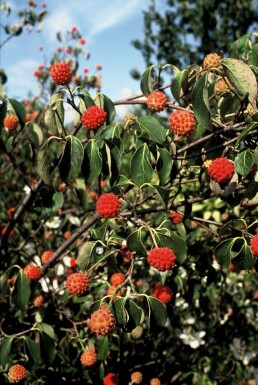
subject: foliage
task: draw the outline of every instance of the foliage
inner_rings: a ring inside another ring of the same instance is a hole
[[[45,69],[44,92],[32,101],[20,101],[7,97],[1,85],[0,181],[1,185],[0,216],[0,270],[1,332],[0,354],[1,382],[6,381],[9,368],[16,363],[22,363],[27,369],[26,384],[52,383],[101,384],[108,373],[117,373],[121,383],[130,383],[131,373],[141,371],[144,385],[150,383],[151,378],[158,377],[162,384],[236,385],[257,380],[257,256],[253,254],[250,243],[257,231],[258,184],[257,119],[257,35],[253,33],[242,37],[233,44],[230,58],[222,59],[217,68],[205,69],[194,63],[181,70],[174,65],[149,66],[142,75],[140,84],[143,95],[117,102],[98,90],[91,96],[91,84],[76,85],[76,64],[72,81],[68,86],[56,87]],[[116,104],[146,105],[147,96],[156,88],[168,94],[167,110],[159,114],[148,111],[142,116],[126,116],[123,121],[116,114]],[[167,114],[176,109],[192,113],[196,120],[196,130],[187,139],[175,135],[168,123]],[[95,336],[90,327],[90,316],[105,304],[115,317],[116,329],[111,334]],[[207,171],[211,160],[223,156],[234,162],[235,171],[230,181],[221,185],[211,180]],[[165,272],[152,268],[148,262],[148,253],[155,247],[172,249],[176,257],[176,265]],[[96,211],[96,201],[102,193],[112,193],[119,197],[122,207],[115,218],[102,218]],[[81,114],[93,104],[107,111],[106,123],[97,130],[87,130],[81,123]],[[78,271],[85,272],[89,278],[89,291],[79,296],[69,295],[66,286],[67,276]],[[86,348],[95,348],[99,359],[92,367],[84,367],[79,359]],[[41,268],[42,278],[38,281],[26,278],[22,269],[31,262]],[[166,286],[172,294],[172,301],[165,303],[153,295],[158,284]],[[3,121],[7,114],[16,114],[20,124],[16,130],[5,129]],[[124,281],[112,288],[110,277],[117,272],[124,273]],[[228,88],[226,94],[214,91],[219,79],[224,79]],[[169,68],[173,73],[168,85],[162,84],[162,74]],[[76,53],[61,58],[72,65],[77,61]],[[54,251],[44,264],[41,259],[43,251]],[[36,119],[25,119],[29,107],[36,113]],[[67,119],[67,105],[73,110],[73,121]],[[34,300],[43,294],[44,303]]]
[[[135,40],[133,44],[143,55],[146,65],[148,66],[155,62],[164,63],[172,63],[179,66],[185,66],[194,63],[200,63],[204,56],[212,52],[222,52],[227,54],[231,43],[245,34],[254,30],[257,25],[257,15],[256,2],[252,0],[240,1],[227,0],[223,2],[219,2],[212,0],[205,1],[201,0],[190,2],[179,0],[167,0],[164,8],[160,11],[158,2],[153,0],[148,10],[144,12],[144,37],[143,41]],[[137,77],[137,70],[133,70],[132,75]]]

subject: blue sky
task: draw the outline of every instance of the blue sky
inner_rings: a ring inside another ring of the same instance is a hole
[[[86,41],[84,48],[90,52],[90,59],[81,63],[81,68],[88,67],[92,74],[95,70],[95,64],[102,64],[103,87],[101,91],[113,100],[119,99],[139,92],[139,83],[132,79],[129,72],[133,68],[138,68],[140,72],[144,72],[145,66],[141,53],[132,46],[131,41],[138,38],[143,39],[143,11],[148,9],[151,0],[54,0],[46,0],[48,12],[41,34],[35,31],[30,33],[26,31],[18,37],[13,39],[3,47],[1,54],[1,62],[0,67],[4,68],[8,75],[7,91],[9,97],[27,98],[29,89],[34,94],[38,93],[35,79],[33,73],[39,64],[43,63],[43,54],[50,59],[57,46],[56,32],[69,30],[72,26],[76,26]],[[25,8],[27,4],[27,0],[12,0],[8,1],[14,10]],[[160,9],[165,4],[165,0],[157,0]],[[34,0],[39,4],[36,9],[40,9],[41,1]],[[42,52],[37,48],[41,45],[45,48]],[[1,31],[3,41],[4,35]]]

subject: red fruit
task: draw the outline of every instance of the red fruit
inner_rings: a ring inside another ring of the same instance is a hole
[[[98,199],[96,207],[97,212],[103,217],[106,218],[114,218],[119,212],[121,208],[121,204],[118,197],[115,195],[111,193],[106,193],[102,195],[98,198]]]
[[[196,127],[196,122],[193,114],[188,111],[176,110],[170,116],[168,120],[171,127],[174,133],[183,138],[187,137],[192,134]]]
[[[42,306],[44,302],[44,298],[43,295],[39,295],[35,297],[33,301],[33,305],[38,308]]]
[[[12,130],[16,129],[19,123],[19,122],[16,116],[12,115],[7,115],[9,116],[6,116],[3,123],[4,123],[4,127],[10,130]]]
[[[222,59],[223,58],[216,53],[211,53],[207,55],[206,55],[203,61],[203,68],[206,69],[214,67],[217,67]]]
[[[169,270],[170,269],[174,266],[176,261],[176,257],[174,253],[171,249],[164,247],[165,248],[156,247],[151,250],[148,255],[148,261],[150,265],[157,269],[161,271]]]
[[[96,67],[95,65],[96,70],[102,70],[102,65],[100,64],[96,64]]]
[[[102,304],[100,308],[92,313],[90,319],[89,323],[90,329],[98,335],[105,335],[114,331],[116,326],[115,323],[115,318],[114,316],[107,307],[103,304]]]
[[[101,107],[97,106],[90,106],[90,107],[86,109],[86,111],[82,114],[81,118],[81,122],[83,126],[90,130],[96,130],[102,126],[105,122],[106,120],[107,112],[102,109]]]
[[[48,251],[44,251],[41,256],[41,262],[44,264],[48,262],[53,255],[55,253],[51,251],[46,250]]]
[[[115,290],[116,290],[116,286],[112,285],[108,287],[107,294],[108,296],[112,296],[113,295]],[[122,290],[119,290],[116,294],[115,298],[122,296]]]
[[[25,266],[23,270],[24,275],[29,279],[34,280],[39,280],[41,278],[42,274],[42,272],[40,268],[34,265],[30,264],[26,266]]]
[[[110,278],[110,280],[113,286],[115,286],[115,287],[121,284],[125,281],[125,275],[122,273],[114,273]]]
[[[178,223],[182,222],[182,215],[176,212],[171,212],[173,213],[170,213],[169,217],[171,218],[174,223]]]
[[[110,373],[106,375],[103,379],[103,384],[106,385],[118,385],[119,381],[118,376],[114,373]]]
[[[152,378],[150,382],[150,385],[160,385],[161,383],[159,379],[157,378]]]
[[[91,366],[95,364],[97,360],[97,354],[94,348],[89,348],[87,349],[86,349],[82,355],[81,354],[80,360],[82,364],[82,365],[87,366]]]
[[[69,276],[67,279],[65,284],[68,290],[69,294],[76,295],[81,295],[88,291],[89,287],[89,281],[86,273],[78,272],[70,275]]]
[[[231,262],[229,266],[230,271],[237,273],[238,273],[242,270],[238,268]]]
[[[153,111],[157,112],[162,111],[164,110],[167,104],[167,98],[165,94],[163,92],[159,91],[154,91],[150,93],[147,98],[147,105],[150,110]]]
[[[83,45],[87,42],[86,41],[84,38],[81,38],[79,41],[80,44]]]
[[[72,257],[70,260],[70,266],[73,268],[77,266],[77,262],[76,258]]]
[[[50,70],[50,74],[54,82],[59,85],[68,85],[71,81],[72,77],[72,73],[71,69],[68,64],[64,62],[53,64]]]
[[[22,380],[26,377],[27,372],[24,366],[19,364],[18,364],[11,366],[8,372],[8,378],[9,382],[14,383],[20,382]]]
[[[162,303],[166,303],[170,302],[173,296],[173,294],[171,290],[168,286],[163,285],[159,283],[157,285],[156,283],[154,290],[154,294],[153,292],[154,297],[161,301]]]
[[[256,234],[252,239],[250,243],[250,248],[254,256],[257,257],[258,255],[258,234]]]
[[[34,76],[36,77],[40,77],[41,73],[41,71],[37,70],[34,71]]]
[[[234,164],[226,158],[222,157],[221,158],[217,158],[212,161],[208,168],[208,173],[211,179],[218,183],[221,183],[229,181],[232,177],[234,173]]]
[[[137,371],[138,372],[133,372],[131,375],[131,379],[133,383],[138,384],[139,384],[143,381],[142,380],[143,377],[141,372]]]

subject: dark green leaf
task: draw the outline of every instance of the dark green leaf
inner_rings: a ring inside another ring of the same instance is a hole
[[[186,89],[187,88],[189,72],[188,69],[183,69],[185,70],[180,71],[173,80],[171,86],[171,90],[172,94],[178,103],[179,102],[180,102],[181,97],[183,97]]]
[[[165,185],[170,179],[171,172],[173,164],[173,159],[169,152],[166,148],[162,148],[158,147],[157,149],[159,154],[159,156],[156,167],[159,176],[160,182],[161,185]]]
[[[128,316],[126,311],[125,308],[125,304],[127,299],[121,297],[117,299],[112,303],[112,310],[114,314],[116,321],[116,325],[119,327],[124,327],[128,320]]]
[[[245,176],[249,174],[252,169],[252,167],[254,163],[254,159],[252,154],[250,150],[247,149],[247,150],[240,152],[236,157],[234,162],[235,168],[237,173],[243,176]]]
[[[207,85],[208,81],[208,73],[205,73],[207,74],[201,76],[196,83],[192,91],[192,99],[194,114],[196,118],[198,123],[201,125],[203,130],[209,128],[210,124],[210,111],[208,97],[208,89]]]
[[[155,69],[155,65],[151,65],[145,70],[141,77],[140,86],[142,93],[146,96],[148,96],[153,90],[153,82],[152,78],[154,69]]]
[[[147,183],[145,184],[143,184],[142,187],[148,186],[149,187],[157,193],[158,197],[158,199],[155,199],[158,205],[159,202],[160,200],[165,210],[167,207],[167,206],[169,198],[169,191],[167,190],[163,187],[158,185],[154,185]]]
[[[51,365],[54,360],[56,356],[56,349],[54,340],[46,333],[45,332],[41,332],[41,340],[43,345],[41,350],[41,354],[43,354],[43,359],[50,363]]]
[[[139,325],[141,318],[141,310],[135,303],[135,302],[128,298],[125,304],[125,308],[128,316],[129,317],[125,327],[126,332],[130,332],[138,325]]]
[[[22,270],[20,270],[15,282],[14,290],[12,294],[13,300],[13,301],[18,309],[24,310],[28,304],[29,302],[31,291],[30,286],[30,282],[24,275]]]
[[[242,203],[243,206],[250,206],[257,205],[258,203],[258,171],[257,171],[254,178],[249,184],[244,196]]]
[[[105,95],[103,95],[103,105],[104,109],[107,113],[107,115],[106,124],[108,125],[112,123],[115,117],[116,113],[115,107],[112,101]]]
[[[24,105],[16,100],[17,99],[9,98],[8,100],[12,106],[18,118],[19,122],[22,128],[24,126],[26,122],[26,111]]]
[[[86,89],[85,88],[81,87],[81,86],[77,88],[79,91],[80,92],[78,96],[82,99],[84,103],[86,108],[89,108],[91,106],[95,106],[95,102],[94,101],[91,97],[87,90],[84,90]]]
[[[163,303],[154,297],[149,296],[147,297],[149,308],[150,306],[150,316],[149,323],[150,323],[149,327],[154,329],[156,325],[163,326],[164,326],[167,320],[167,312],[165,307]]]
[[[86,145],[84,149],[84,156],[81,169],[83,177],[85,178],[85,182],[87,183],[91,183],[95,181],[97,179],[101,172],[102,166],[102,158],[100,154],[99,149],[95,141],[91,140]]]
[[[10,266],[6,271],[1,274],[0,279],[0,300],[4,302],[7,300],[7,291],[9,286],[8,284],[8,280],[11,273],[11,272],[15,266]]]
[[[249,133],[250,132],[254,130],[254,129],[258,127],[258,122],[252,122],[248,124],[247,124],[243,131],[240,133],[235,144],[236,149],[237,148],[241,142]]]
[[[7,337],[5,338],[4,338],[0,345],[0,363],[3,367],[4,366],[8,363],[9,358],[9,354],[11,350],[14,337]]]
[[[52,339],[55,340],[56,338],[54,330],[52,326],[48,324],[44,323],[39,323],[38,322],[37,327],[40,331],[45,333],[47,335]]]
[[[150,152],[148,147],[146,143],[145,143],[138,148],[132,157],[130,166],[131,176],[132,180],[138,185],[142,185],[142,184],[150,182],[152,178],[153,172],[153,170],[150,161]]]
[[[159,144],[164,144],[165,140],[165,135],[166,133],[164,128],[160,123],[160,122],[153,117],[151,116],[146,116],[138,119],[138,123],[140,128],[143,132],[148,134],[149,139]]]
[[[143,242],[142,237],[142,230],[140,229],[135,231],[132,234],[131,233],[127,239],[127,246],[130,251],[135,251],[137,255],[144,257],[148,256],[147,255]]]
[[[37,160],[37,170],[40,177],[44,182],[45,183],[49,185],[52,185],[52,181],[51,177],[50,166],[49,146],[49,140],[47,140],[40,149],[38,153]]]
[[[109,355],[109,345],[108,336],[101,336],[99,340],[98,341],[97,345],[98,359],[102,361],[106,360]]]
[[[73,136],[69,136],[66,142],[63,154],[59,164],[59,170],[61,179],[68,185],[75,181],[80,172],[83,160],[84,150],[81,141],[77,137]]]
[[[252,65],[258,67],[258,44],[254,44],[252,47],[252,49],[250,55],[249,61],[250,65]]]
[[[77,263],[79,267],[81,272],[87,271],[87,270],[95,259],[96,255],[96,247],[101,243],[97,241],[94,242],[90,241],[88,242],[87,242],[80,247],[77,259]]]
[[[35,341],[30,338],[26,336],[24,336],[25,341],[27,345],[30,355],[33,360],[35,365],[39,365],[38,364],[40,360],[40,349],[39,344],[35,342]]]
[[[232,262],[235,266],[236,268],[246,270],[250,270],[252,269],[254,265],[254,261],[252,253],[249,246],[243,238],[242,240],[243,244],[236,256],[233,259],[232,257]]]
[[[238,238],[231,238],[221,242],[216,248],[215,251],[215,255],[217,260],[220,265],[225,267],[229,267],[231,260],[232,257],[234,256],[233,251],[234,244]]]

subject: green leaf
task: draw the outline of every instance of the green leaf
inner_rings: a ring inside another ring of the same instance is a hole
[[[47,140],[40,149],[38,153],[37,160],[37,170],[40,177],[44,182],[44,183],[49,185],[52,186],[52,181],[50,169],[50,165],[49,148],[49,140]]]
[[[99,148],[94,140],[90,140],[86,145],[84,149],[84,156],[81,169],[83,177],[84,177],[86,183],[91,183],[95,181],[97,179],[101,172],[102,166],[102,158],[100,154]]]
[[[207,88],[208,80],[208,72],[200,77],[193,88],[192,93],[192,101],[194,113],[198,123],[202,126],[203,130],[209,128],[210,124],[210,111],[208,97],[208,86]]]
[[[108,336],[101,336],[98,341],[97,344],[98,359],[102,361],[106,360],[108,358],[109,354],[109,345]]]
[[[257,205],[258,203],[258,171],[257,171],[254,178],[249,184],[244,196],[242,203],[243,206],[248,206]]]
[[[159,156],[156,167],[159,176],[160,182],[161,185],[165,185],[170,179],[171,172],[173,164],[173,159],[169,152],[166,148],[158,147],[157,150],[158,150]]]
[[[254,156],[255,163],[258,164],[258,147],[257,147],[254,152],[253,156]]]
[[[153,79],[152,81],[153,74],[155,67],[155,65],[151,65],[145,70],[141,77],[140,83],[140,87],[142,92],[145,96],[148,96],[153,90]]]
[[[178,103],[181,99],[183,97],[187,87],[188,83],[188,79],[189,73],[188,69],[183,69],[185,70],[180,71],[173,80],[171,84],[171,90],[172,94]]]
[[[8,282],[9,277],[11,273],[11,272],[15,266],[10,266],[6,271],[1,274],[0,279],[0,299],[2,302],[6,302],[7,298],[7,291],[9,287]]]
[[[231,238],[221,242],[215,249],[215,255],[217,260],[220,265],[225,267],[229,267],[233,253],[233,248],[234,244],[238,238]]]
[[[22,270],[20,270],[15,282],[14,290],[12,294],[14,304],[15,304],[18,309],[24,310],[28,304],[29,302],[31,291],[30,286],[30,282],[24,275]]]
[[[54,330],[52,326],[48,324],[44,323],[39,323],[38,322],[37,327],[40,331],[42,334],[42,332],[49,336],[51,339],[55,340],[56,338]]]
[[[129,250],[131,251],[135,251],[137,255],[144,257],[148,256],[147,255],[144,245],[142,241],[142,231],[143,230],[139,229],[130,234],[129,236],[126,243]]]
[[[173,250],[173,251],[176,256],[176,262],[180,263],[181,264],[186,260],[187,254],[187,246],[185,240],[184,240],[178,236],[175,232],[171,232],[169,236],[163,234],[159,232],[155,233],[159,246],[160,247],[166,247]]]
[[[230,55],[230,56],[241,58],[241,59],[246,60],[248,59],[250,44],[250,38],[249,34],[245,34],[236,40],[231,46],[230,51],[229,49]]]
[[[80,93],[79,94],[78,96],[82,99],[84,103],[86,108],[89,108],[91,106],[95,106],[95,102],[94,101],[91,97],[87,90],[84,90],[86,89],[80,86],[76,89],[78,89]]]
[[[244,270],[250,270],[253,268],[254,264],[253,254],[252,253],[249,246],[245,240],[243,239],[242,238],[243,244],[238,253],[233,259],[232,257],[232,262],[236,267],[236,268]]]
[[[0,363],[3,367],[4,366],[8,363],[9,359],[9,354],[11,350],[14,337],[7,337],[5,338],[4,338],[0,345]]]
[[[149,307],[150,312],[149,323],[149,327],[152,328],[156,328],[154,327],[158,325],[160,326],[164,326],[167,320],[167,312],[165,307],[163,303],[154,297],[150,296],[147,296],[147,299]]]
[[[161,186],[148,183],[146,183],[142,185],[142,188],[146,186],[150,187],[153,190],[158,194],[158,200],[156,200],[156,202],[161,201],[162,204],[165,210],[167,207],[167,206],[169,199],[169,191],[165,189],[165,188]]]
[[[54,360],[56,356],[56,349],[54,340],[46,333],[45,332],[41,332],[41,339],[42,343],[41,348],[41,354],[43,355],[43,359],[51,364]]]
[[[77,259],[77,263],[79,267],[81,272],[87,271],[87,270],[95,259],[96,255],[96,247],[101,244],[100,243],[99,241],[95,241],[95,242],[90,241],[88,242],[87,242],[80,247]]]
[[[8,100],[12,106],[18,118],[19,122],[22,128],[24,126],[26,122],[26,111],[24,105],[16,100],[17,99],[9,98]]]
[[[141,316],[142,312],[140,308],[135,304],[135,302],[128,298],[125,304],[125,308],[128,316],[129,317],[127,322],[125,326],[125,331],[127,332],[131,332],[139,324],[141,320]]]
[[[40,349],[39,344],[35,342],[35,341],[30,338],[26,336],[24,336],[25,341],[29,351],[30,355],[33,360],[35,365],[38,365],[41,357],[40,354]]]
[[[46,109],[44,117],[44,121],[48,129],[52,135],[62,135],[63,130],[64,118],[64,108],[63,101],[62,96],[63,98],[63,93],[62,91],[58,91],[53,94],[50,101],[50,106]]]
[[[166,133],[164,128],[160,123],[160,122],[153,117],[151,116],[146,116],[138,119],[138,123],[141,130],[146,133],[148,134],[149,139],[159,144],[164,144],[166,138],[165,135]]]
[[[252,47],[252,49],[250,55],[249,61],[250,65],[252,65],[258,67],[258,44],[254,44]]]
[[[250,150],[248,148],[247,150],[240,152],[236,157],[234,163],[236,172],[241,175],[244,176],[248,175],[252,169],[252,167],[254,163],[254,159],[252,154]]]
[[[123,328],[128,320],[128,316],[126,311],[125,308],[125,303],[127,299],[123,297],[122,299],[122,297],[117,299],[112,303],[112,310],[114,314],[116,321],[116,325]]]
[[[59,164],[59,170],[61,179],[68,185],[75,181],[80,172],[83,160],[84,155],[84,151],[83,146],[81,142],[77,137],[73,136],[69,136],[66,142],[63,154]]]
[[[133,182],[139,185],[150,182],[152,178],[153,172],[153,170],[150,161],[150,152],[148,147],[146,143],[145,143],[139,147],[136,151],[132,157],[130,165],[131,179],[132,177]]]
[[[107,115],[106,124],[108,125],[112,123],[116,115],[116,112],[115,107],[112,101],[107,96],[103,94],[103,105],[104,109],[107,113]]]
[[[240,60],[232,58],[225,58],[220,63],[223,67],[225,76],[229,79],[230,83],[234,86],[238,93],[243,99],[247,97],[252,106],[256,108],[257,85],[256,78],[253,72],[250,68],[248,64]]]

